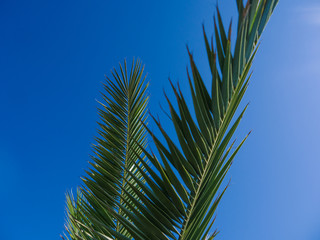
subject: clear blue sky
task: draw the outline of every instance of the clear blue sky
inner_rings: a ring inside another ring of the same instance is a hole
[[[48,240],[59,239],[59,235],[63,230],[65,192],[79,184],[79,179],[88,165],[91,144],[95,135],[97,118],[96,107],[105,74],[125,58],[140,57],[145,64],[151,84],[150,91],[151,97],[150,110],[165,118],[159,111],[159,103],[164,103],[162,88],[169,90],[168,75],[176,82],[177,79],[186,91],[186,76],[187,54],[184,44],[188,43],[204,76],[209,76],[200,24],[204,22],[208,32],[212,32],[212,22],[215,0],[185,1],[131,1],[81,0],[77,1],[1,0],[0,5],[0,109],[1,113],[0,124],[0,240]],[[316,0],[281,0],[262,37],[262,43],[253,67],[254,74],[244,102],[250,102],[248,111],[237,134],[240,139],[250,130],[254,130],[232,167],[228,177],[233,180],[218,210],[216,226],[221,232],[218,239],[255,240],[320,240],[320,163],[319,159],[320,119],[320,3]],[[235,0],[219,1],[225,21],[236,14]]]

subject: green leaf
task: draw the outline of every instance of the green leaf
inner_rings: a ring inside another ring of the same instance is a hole
[[[93,146],[94,152],[91,164],[92,168],[87,172],[88,176],[83,178],[86,187],[77,193],[77,198],[75,201],[70,195],[68,198],[68,219],[67,229],[71,239],[87,239],[86,236],[92,236],[93,232],[98,232],[95,239],[105,239],[106,237],[116,237],[120,239],[120,234],[125,239],[131,238],[133,234],[138,235],[127,230],[129,220],[127,211],[131,204],[139,202],[139,194],[129,186],[134,186],[139,189],[138,185],[133,180],[132,173],[137,180],[144,182],[141,171],[137,171],[136,162],[140,161],[139,157],[142,153],[141,148],[145,148],[147,143],[146,132],[144,125],[147,119],[147,114],[146,114],[148,101],[147,88],[143,74],[143,68],[140,61],[132,62],[130,73],[128,73],[126,60],[123,65],[119,66],[119,71],[114,69],[112,73],[113,79],[107,78],[104,84],[104,89],[106,93],[102,93],[103,101],[99,110],[100,120],[100,124],[99,137],[95,139],[97,143]],[[76,220],[79,224],[73,224]],[[131,199],[130,205],[128,199]],[[79,214],[75,214],[76,210]]]
[[[107,79],[103,99],[99,113],[101,117],[99,135],[94,146],[94,152],[92,166],[83,179],[84,185],[78,192],[75,198],[71,195],[67,195],[67,231],[71,239],[82,240],[92,239],[149,240],[199,240],[214,239],[219,231],[211,232],[214,222],[214,215],[227,187],[221,187],[233,162],[248,136],[243,139],[237,147],[233,138],[247,107],[241,110],[239,106],[248,86],[251,75],[250,70],[259,45],[260,36],[278,1],[274,0],[248,0],[245,7],[242,0],[237,0],[238,16],[238,27],[235,38],[234,51],[231,47],[231,22],[227,32],[223,24],[220,12],[217,6],[214,20],[215,50],[210,45],[203,26],[204,39],[211,75],[209,80],[203,78],[188,48],[191,71],[191,76],[187,71],[187,80],[191,90],[192,103],[187,103],[181,90],[170,82],[176,99],[176,106],[165,94],[173,127],[169,130],[176,134],[176,142],[158,120],[151,116],[160,131],[161,137],[156,136],[146,124],[147,116],[146,110],[148,99],[146,95],[147,88],[144,83],[143,70],[140,61],[133,63],[129,74],[125,61],[124,67],[120,66],[120,71],[113,71],[112,75],[113,79]],[[151,135],[157,154],[147,150],[147,132]],[[211,80],[211,89],[207,90],[206,83]],[[240,115],[235,116],[240,109]]]

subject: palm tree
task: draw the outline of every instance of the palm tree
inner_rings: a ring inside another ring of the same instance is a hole
[[[276,5],[279,0],[250,0],[244,5],[242,0],[236,0],[239,17],[234,50],[231,49],[231,23],[227,31],[224,27],[218,7],[214,21],[214,36],[210,44],[203,27],[204,38],[210,70],[212,75],[212,84],[210,90],[206,87],[189,50],[191,73],[187,72],[193,103],[191,107],[187,104],[179,86],[175,86],[170,82],[176,98],[178,109],[174,108],[171,100],[166,97],[169,107],[171,119],[179,142],[173,141],[157,119],[150,115],[160,130],[164,142],[147,127],[147,87],[144,83],[143,70],[139,61],[133,63],[129,75],[125,61],[123,68],[120,64],[120,71],[113,71],[113,80],[107,79],[105,86],[106,94],[102,94],[104,100],[99,111],[101,118],[99,136],[95,145],[92,166],[83,179],[84,185],[78,189],[75,197],[71,194],[67,194],[67,221],[66,228],[71,239],[78,239],[161,240],[202,240],[215,238],[217,231],[212,231],[215,211],[227,187],[219,193],[220,187],[237,153],[247,138],[246,136],[237,147],[231,140],[244,114],[246,107],[234,118],[235,113],[248,86],[251,65],[257,51],[260,37]],[[147,133],[152,137],[157,153],[147,150]]]

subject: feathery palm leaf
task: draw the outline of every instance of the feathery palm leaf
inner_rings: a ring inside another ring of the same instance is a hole
[[[142,124],[152,137],[157,149],[157,155],[145,149],[145,144],[137,142],[131,156],[135,158],[130,165],[123,164],[116,167],[111,164],[104,164],[105,168],[99,168],[88,174],[94,181],[86,180],[86,185],[89,189],[82,192],[89,204],[84,201],[79,201],[86,204],[70,204],[79,210],[70,212],[73,217],[72,223],[77,225],[83,231],[87,232],[88,239],[81,237],[76,239],[165,240],[197,240],[214,239],[218,231],[211,232],[214,220],[213,215],[225,191],[226,187],[219,193],[220,187],[237,153],[246,139],[245,137],[236,148],[231,140],[247,107],[242,110],[239,116],[234,119],[235,113],[248,86],[251,65],[257,50],[258,41],[276,5],[279,0],[250,0],[244,5],[242,0],[236,0],[239,14],[234,51],[231,50],[231,25],[225,30],[218,7],[214,25],[215,51],[213,45],[213,39],[210,44],[204,30],[204,37],[212,79],[211,90],[207,89],[189,50],[191,73],[187,74],[193,102],[191,109],[179,88],[171,84],[178,104],[178,109],[174,109],[172,102],[167,98],[171,116],[178,142],[174,142],[162,127],[159,121],[153,118],[162,133],[165,143],[155,136],[141,120]],[[110,174],[100,175],[106,171],[114,173],[121,172],[122,167],[128,176],[123,178],[125,187],[120,186],[117,178],[109,184],[104,185],[110,178]],[[109,151],[115,147],[111,138],[111,145],[105,145],[102,151]],[[121,190],[122,201],[114,201]],[[111,125],[118,128],[108,130],[120,132],[117,125]],[[107,119],[113,116],[102,115]],[[147,158],[151,164],[145,163]],[[136,169],[133,173],[130,168]],[[117,223],[121,228],[117,228]]]
[[[217,17],[214,22],[216,51],[210,44],[204,31],[204,36],[208,59],[212,75],[212,87],[210,91],[206,88],[191,54],[188,49],[192,74],[187,73],[192,96],[195,118],[192,117],[191,110],[187,104],[181,91],[172,84],[178,107],[176,111],[171,102],[167,97],[172,120],[179,143],[173,142],[158,120],[154,119],[166,142],[162,142],[147,128],[155,143],[158,153],[158,157],[141,147],[144,154],[151,163],[151,168],[141,160],[144,168],[137,167],[147,184],[142,182],[132,174],[130,174],[136,182],[137,186],[131,186],[131,191],[140,197],[140,201],[131,206],[129,202],[127,215],[129,220],[125,219],[114,211],[113,214],[131,234],[134,239],[139,240],[153,239],[151,240],[177,239],[182,240],[213,239],[218,232],[211,233],[212,219],[216,209],[226,189],[225,187],[219,195],[218,191],[235,156],[243,144],[246,138],[232,151],[235,142],[230,143],[232,137],[240,122],[246,109],[246,106],[237,118],[232,122],[235,113],[247,88],[250,77],[249,73],[257,48],[258,41],[264,28],[278,1],[274,0],[251,0],[244,6],[242,0],[237,0],[239,16],[238,21],[237,36],[233,53],[231,49],[231,23],[227,32],[222,22],[220,13],[217,7]],[[116,239],[127,239],[119,235]],[[132,198],[130,193],[126,192],[128,198]]]
[[[128,173],[132,174],[136,178],[143,182],[142,176],[135,166],[139,155],[142,152],[141,147],[145,147],[147,143],[145,125],[147,119],[146,110],[148,101],[147,90],[147,86],[140,61],[132,64],[131,73],[127,72],[126,60],[123,68],[120,64],[120,70],[118,73],[115,69],[112,73],[113,79],[106,78],[105,90],[107,94],[102,93],[103,99],[102,107],[99,111],[101,121],[99,124],[100,128],[99,133],[100,137],[96,139],[97,144],[94,147],[93,163],[90,163],[92,167],[87,173],[89,175],[83,178],[85,186],[78,191],[75,199],[71,194],[67,195],[67,216],[68,220],[67,227],[71,239],[104,239],[104,236],[108,237],[112,236],[111,232],[115,231],[124,236],[130,237],[130,235],[120,222],[114,219],[110,214],[109,209],[112,209],[125,219],[127,218],[125,211],[121,208],[125,207],[127,202],[134,205],[132,201],[126,197],[126,191],[139,200],[139,198],[130,190],[129,185],[134,186],[133,178]],[[99,234],[95,234],[91,229],[99,232]]]

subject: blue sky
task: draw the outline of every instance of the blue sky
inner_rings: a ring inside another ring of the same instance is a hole
[[[0,228],[2,240],[48,240],[59,239],[59,235],[63,230],[65,192],[78,185],[86,167],[97,126],[97,101],[105,74],[125,58],[139,57],[145,64],[150,82],[150,110],[165,119],[159,108],[159,103],[166,105],[161,89],[169,90],[168,76],[182,85],[183,90],[187,91],[185,68],[188,62],[185,44],[189,45],[204,76],[209,76],[200,24],[205,24],[208,33],[212,32],[212,18],[216,0],[190,1],[102,1],[37,1],[1,0],[0,5],[0,108],[2,115],[0,119],[0,182],[1,196]],[[216,226],[221,232],[218,239],[265,240],[316,240],[320,239],[320,163],[319,159],[320,113],[319,103],[320,73],[320,3],[316,0],[281,0],[262,37],[262,42],[253,67],[254,74],[243,103],[250,102],[249,108],[237,134],[239,139],[249,131],[253,131],[232,167],[228,176],[231,180],[231,184],[218,210]],[[231,16],[236,16],[235,0],[227,0],[219,2],[226,25]]]

